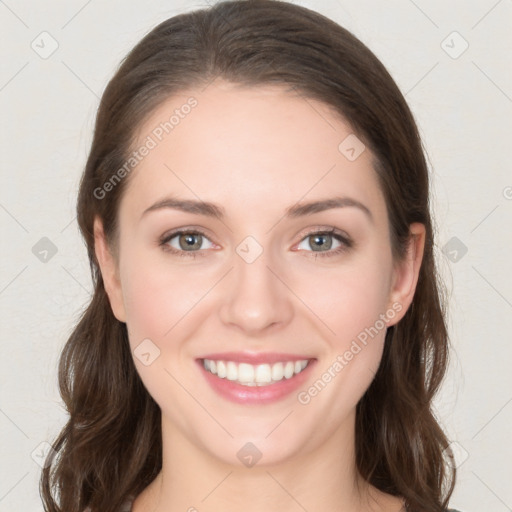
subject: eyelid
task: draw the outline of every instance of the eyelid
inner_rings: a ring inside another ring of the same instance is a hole
[[[189,233],[194,234],[200,234],[209,240],[213,243],[212,236],[209,234],[202,228],[194,226],[185,226],[169,230],[159,237],[159,241],[171,238],[177,235]]]
[[[202,228],[191,226],[187,226],[185,227],[176,228],[165,233],[160,237],[158,239],[158,244],[165,250],[175,254],[179,253],[182,255],[203,255],[203,251],[208,250],[189,251],[185,251],[176,249],[168,245],[170,241],[177,236],[185,234],[200,234],[204,238],[214,245],[218,245],[212,240],[210,235],[205,232]]]
[[[340,243],[340,246],[334,249],[330,249],[325,251],[308,251],[298,250],[301,252],[309,253],[308,255],[316,258],[319,256],[322,258],[334,257],[352,249],[355,245],[351,237],[344,231],[334,227],[331,226],[327,227],[316,227],[301,234],[300,241],[294,245],[294,250],[309,237],[315,235],[329,235],[335,239]]]
[[[316,226],[300,234],[300,239],[293,247],[300,245],[307,237],[314,235],[330,235],[337,239],[343,246],[333,250],[323,251],[299,251],[309,253],[315,256],[333,256],[344,250],[348,250],[355,245],[351,237],[344,231],[331,226]],[[203,229],[195,226],[187,226],[171,230],[163,234],[159,239],[159,245],[166,251],[183,256],[205,256],[204,252],[209,249],[202,249],[195,251],[187,251],[176,249],[168,245],[169,241],[175,237],[184,234],[200,234],[214,245],[217,245]]]
[[[352,242],[351,237],[344,231],[340,229],[336,228],[332,226],[317,226],[310,229],[308,228],[305,232],[301,232],[299,236],[301,237],[299,243],[305,238],[311,235],[316,234],[328,234],[337,235],[342,238],[347,242]]]

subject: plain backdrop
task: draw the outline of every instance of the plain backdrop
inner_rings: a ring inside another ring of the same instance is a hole
[[[435,404],[440,419],[454,446],[460,476],[450,505],[465,512],[504,512],[512,509],[512,448],[511,444],[512,403],[512,313],[512,170],[510,157],[512,114],[512,1],[389,0],[295,1],[324,14],[353,32],[382,60],[404,94],[420,128],[431,169],[433,207],[437,229],[436,254],[449,291],[449,328],[453,348],[449,373]],[[92,288],[86,251],[75,220],[75,203],[79,180],[91,142],[94,118],[101,94],[121,59],[149,30],[170,16],[209,4],[200,1],[82,0],[37,2],[0,0],[0,53],[1,162],[0,215],[3,251],[0,270],[1,341],[0,364],[0,512],[42,512],[38,484],[43,456],[66,420],[57,385],[57,365],[60,352],[89,297]]]

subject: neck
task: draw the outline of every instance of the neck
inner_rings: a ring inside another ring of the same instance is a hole
[[[249,467],[225,463],[194,444],[162,416],[163,464],[161,472],[148,488],[135,500],[133,512],[211,512],[215,511],[232,512],[242,510],[246,512],[312,510],[335,510],[339,512],[352,512],[390,510],[398,512],[401,508],[401,502],[396,497],[390,501],[388,496],[373,488],[359,476],[355,463],[354,416],[324,444],[292,455],[285,460],[271,465],[256,465]]]

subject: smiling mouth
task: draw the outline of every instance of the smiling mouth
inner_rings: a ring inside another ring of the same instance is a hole
[[[216,360],[204,358],[200,360],[205,370],[219,378],[231,381],[238,384],[246,386],[270,386],[284,380],[288,380],[299,374],[307,368],[311,360],[307,359],[292,361],[281,361],[271,364],[267,363],[254,365],[247,363],[239,363],[232,361]]]

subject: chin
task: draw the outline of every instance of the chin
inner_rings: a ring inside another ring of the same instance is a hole
[[[268,437],[264,434],[247,433],[247,435],[235,435],[234,438],[224,439],[223,442],[213,442],[209,441],[205,447],[213,457],[228,465],[243,468],[268,468],[289,462],[302,451],[305,444],[298,439],[290,439],[289,431],[284,431],[281,435],[273,433]]]

